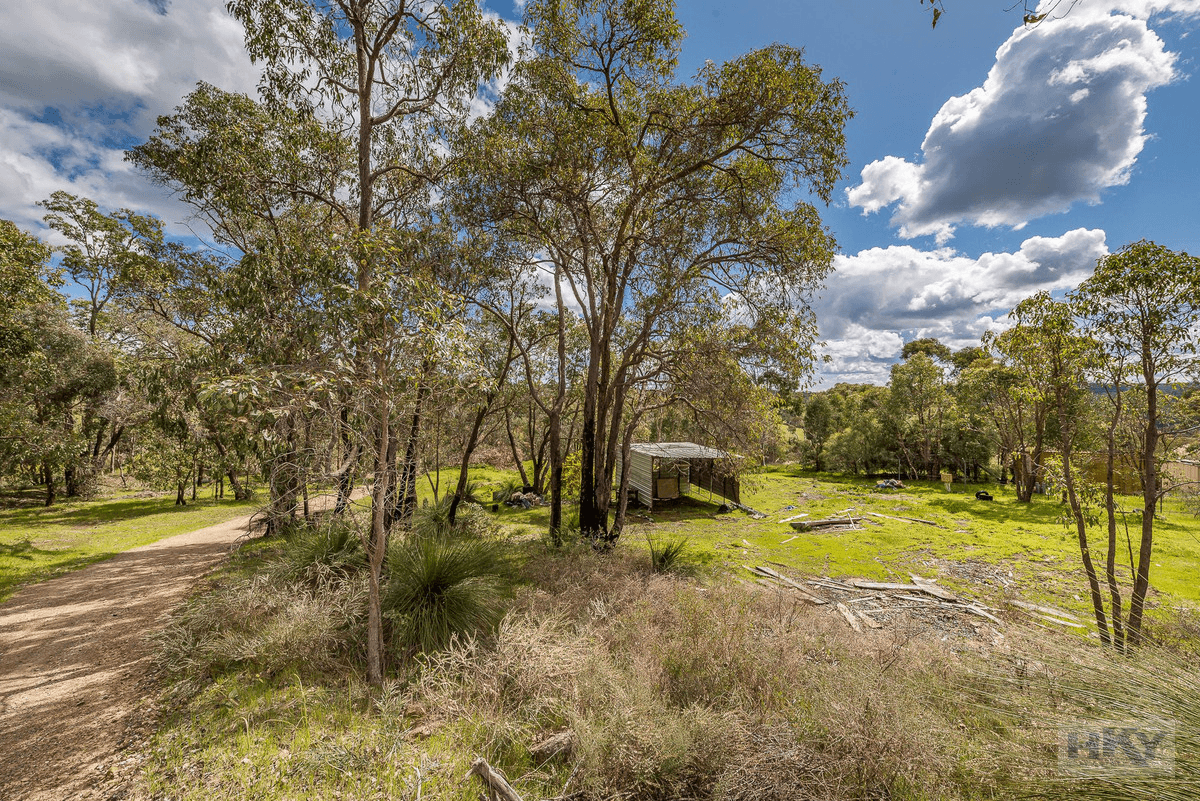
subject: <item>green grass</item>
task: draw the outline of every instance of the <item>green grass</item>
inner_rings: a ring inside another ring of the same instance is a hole
[[[1019,503],[1010,486],[954,484],[950,493],[938,482],[908,482],[909,489],[876,491],[873,480],[803,472],[793,468],[770,468],[743,479],[743,503],[768,515],[759,521],[739,511],[719,515],[703,494],[631,516],[627,537],[631,542],[644,542],[647,536],[689,539],[689,559],[720,572],[739,572],[741,564],[776,562],[807,574],[907,580],[909,572],[938,578],[948,586],[976,590],[1001,590],[1009,582],[1027,597],[1042,597],[1084,612],[1090,608],[1076,534],[1063,517],[1069,512],[1055,497],[1035,496],[1030,504]],[[1200,564],[1200,521],[1175,502],[1168,502],[1164,515],[1156,521],[1151,587],[1181,602],[1200,603],[1200,584],[1195,579],[1196,565]],[[806,513],[814,521],[840,513],[866,517],[862,530],[798,532],[782,519]],[[1140,532],[1140,498],[1120,498],[1127,511],[1135,555]],[[1102,569],[1107,536],[1103,525],[1090,530],[1092,555]],[[1123,527],[1119,539],[1118,570],[1123,585],[1129,586],[1131,574]],[[967,578],[967,573],[981,566],[995,581],[983,587]],[[868,516],[865,512],[929,520],[939,527]],[[992,502],[975,500],[974,491],[985,488],[995,496]]]
[[[36,506],[0,510],[0,602],[22,585],[44,580],[107,558],[126,550],[171,536],[212,525],[253,511],[257,505],[254,501],[200,499],[185,506],[175,506],[173,493],[154,497],[126,497],[88,501],[60,502],[50,507]]]

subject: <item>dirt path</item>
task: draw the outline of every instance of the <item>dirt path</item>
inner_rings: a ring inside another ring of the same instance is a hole
[[[160,624],[160,617],[182,601],[197,580],[229,552],[231,543],[246,530],[248,518],[243,517],[134,549],[74,573],[28,587],[0,606],[0,800],[50,801],[109,798],[126,732],[147,690],[146,673],[150,649],[143,637]]]

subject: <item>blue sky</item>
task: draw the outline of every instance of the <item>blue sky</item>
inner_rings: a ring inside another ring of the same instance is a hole
[[[1080,0],[1066,16],[1027,30],[1007,0],[950,0],[936,31],[918,0],[843,0],[835,3],[774,0],[682,0],[677,12],[688,33],[679,65],[684,78],[708,59],[718,62],[776,41],[805,48],[808,59],[844,82],[857,115],[847,127],[850,168],[824,218],[843,248],[834,272],[815,305],[830,362],[818,369],[818,386],[842,380],[883,383],[905,340],[935,335],[957,348],[976,342],[1016,301],[1040,289],[1063,291],[1083,280],[1099,256],[1144,237],[1178,250],[1200,253],[1200,147],[1200,93],[1195,76],[1200,66],[1200,0]],[[200,79],[234,91],[252,92],[257,76],[242,47],[240,28],[224,11],[223,0],[43,0],[0,4],[0,216],[40,233],[38,201],[59,188],[89,196],[108,208],[126,206],[161,215],[176,234],[187,235],[187,210],[122,162],[123,148],[141,141]],[[490,0],[491,9],[511,18],[518,12],[504,0]]]

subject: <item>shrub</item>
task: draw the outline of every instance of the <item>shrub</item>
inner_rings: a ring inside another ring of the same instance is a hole
[[[318,526],[299,528],[289,534],[288,541],[273,571],[286,580],[302,580],[314,585],[327,581],[347,578],[365,567],[366,563],[360,537],[352,521],[340,517]]]
[[[473,539],[451,539],[441,536],[416,536],[392,547],[388,557],[388,579],[383,601],[384,612],[392,622],[395,644],[403,651],[431,652],[445,648],[455,636],[491,631],[504,613],[507,601],[507,561],[498,542]]]
[[[647,535],[647,541],[649,548],[651,560],[651,571],[657,573],[670,572],[678,566],[687,545],[687,537],[670,540],[666,542],[660,542]]]
[[[493,527],[491,519],[483,509],[474,503],[466,502],[460,503],[457,510],[453,527],[449,523],[449,512],[453,495],[445,495],[435,503],[422,506],[414,512],[411,529],[416,538],[483,537],[490,533]]]

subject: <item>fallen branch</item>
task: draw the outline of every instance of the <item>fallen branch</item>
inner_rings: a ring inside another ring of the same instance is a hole
[[[902,522],[913,522],[927,525],[942,529],[947,528],[935,522],[923,519],[900,516],[892,516],[874,512],[866,512],[865,514],[881,518]]]
[[[825,599],[812,595],[798,583],[786,576],[775,571],[770,568],[759,566],[752,567],[744,565],[742,566],[758,575],[767,577],[785,585],[794,590],[800,593],[803,598],[817,605],[823,605],[829,603]]]
[[[464,780],[468,779],[473,775],[477,776],[484,785],[486,795],[489,801],[524,801],[521,797],[511,786],[501,772],[491,767],[481,756],[474,761]]]
[[[1026,610],[1041,613],[1076,622],[1081,622],[1078,617],[1068,612],[1055,608],[1012,599],[1008,599],[1005,603]]]

